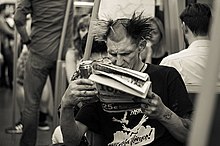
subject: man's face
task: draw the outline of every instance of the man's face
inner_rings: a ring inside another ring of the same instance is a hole
[[[108,38],[107,40],[108,54],[108,55],[111,60],[113,64],[118,66],[133,69],[135,69],[136,62],[137,64],[139,60],[139,53],[140,53],[138,49],[137,50],[137,46],[134,42],[133,44],[131,38],[125,37],[125,38],[118,42],[113,41]]]

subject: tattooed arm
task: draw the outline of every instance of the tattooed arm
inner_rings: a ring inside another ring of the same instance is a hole
[[[163,104],[163,103],[160,97],[156,94],[152,92],[148,95],[151,98],[141,99],[140,98],[140,102],[144,103],[140,106],[142,106],[142,110],[144,113],[146,115],[152,119],[156,119],[157,120],[166,127],[171,134],[175,138],[179,141],[181,142],[185,142],[187,139],[187,134],[188,134],[191,123],[190,117],[189,115],[182,118],[180,117]]]
[[[171,134],[172,135],[178,140],[182,142],[185,142],[187,138],[187,135],[190,129],[191,122],[190,115],[187,115],[182,118],[177,115],[172,111],[170,109],[166,108],[164,113],[163,113],[161,118],[159,120],[168,130]]]

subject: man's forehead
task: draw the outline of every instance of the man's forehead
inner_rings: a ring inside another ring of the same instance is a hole
[[[125,28],[127,20],[126,22],[125,22],[121,20],[117,20],[115,23],[114,21],[111,27],[110,25],[110,31],[108,36],[106,37],[109,38],[114,41],[117,42],[121,41],[123,39],[128,36],[126,28]]]
[[[130,37],[124,37],[121,41],[117,42],[112,40],[108,38],[107,41],[107,46],[109,51],[127,51],[133,49],[133,45],[136,45],[133,43],[132,42]]]

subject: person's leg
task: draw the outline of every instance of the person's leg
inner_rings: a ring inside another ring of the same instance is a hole
[[[0,49],[2,56],[3,54],[3,62],[4,63],[0,64],[1,65],[0,70],[1,68],[0,73],[1,71],[0,76],[0,87],[7,87],[6,77],[5,73],[6,69],[6,64],[5,53],[5,49],[3,44],[0,44],[1,46],[0,45],[1,49],[1,51]]]
[[[12,90],[13,84],[13,52],[11,48],[10,49],[8,53],[8,57],[6,58],[8,58],[7,62],[8,68],[8,74],[9,88],[11,88]]]
[[[18,83],[17,82],[16,89],[16,97],[19,113],[20,111],[20,116],[18,121],[17,119],[17,122],[11,127],[5,129],[5,132],[9,134],[21,134],[23,131],[23,125],[21,121],[21,118],[24,107],[24,90],[23,85],[22,85]]]
[[[46,121],[48,113],[48,105],[51,94],[50,91],[52,89],[49,89],[49,81],[48,79],[44,87],[42,94],[41,102],[40,103],[39,120],[38,128],[39,130],[43,130],[46,131],[51,129]],[[19,119],[17,121],[14,126],[5,129],[5,132],[9,134],[21,134],[23,131],[23,125],[21,121],[22,113],[24,110],[24,104],[25,100],[24,93],[24,88],[22,84],[17,83],[16,90],[16,97],[17,101],[18,109],[20,113]]]
[[[18,108],[21,114],[23,112],[24,108],[24,99],[25,101],[24,94],[24,89],[23,85],[22,85],[18,83],[17,82],[16,90],[16,94],[17,100]]]
[[[13,53],[10,47],[9,48],[5,48],[3,49],[4,55],[4,60],[5,66],[4,70],[5,80],[2,81],[5,82],[6,84],[6,86],[10,87],[12,89],[13,73]],[[7,82],[6,77],[8,80],[8,84],[7,86]],[[7,69],[7,74],[6,74],[5,70],[6,72],[6,67]]]
[[[48,107],[49,99],[51,95],[50,94],[50,90],[48,86],[48,81],[47,81],[44,87],[42,94],[40,105],[40,111],[44,113],[47,113],[48,111]]]
[[[22,122],[24,126],[22,135],[20,143],[20,146],[34,146],[36,142],[37,131],[38,123],[38,114],[41,97],[41,96],[49,71],[50,62],[47,61],[40,57],[30,53],[27,62],[25,72],[24,84],[25,96],[25,106],[24,111],[22,117]]]
[[[49,74],[50,83],[51,83],[52,92],[52,96],[54,99],[55,88],[56,74],[56,62],[54,62]]]
[[[52,96],[50,93],[51,93],[50,90],[51,90],[49,86],[49,78],[48,78],[43,90],[40,104],[39,122],[38,129],[41,130],[50,130],[50,128],[47,122],[48,110],[49,101]]]
[[[0,77],[0,87],[7,87],[8,86],[6,81],[6,64],[5,61],[1,64],[1,77]],[[5,59],[4,59],[5,60]]]

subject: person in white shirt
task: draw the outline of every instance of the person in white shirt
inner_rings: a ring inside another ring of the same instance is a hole
[[[188,48],[181,51],[177,53],[175,53],[166,57],[161,61],[160,65],[170,66],[176,68],[179,72],[184,80],[185,84],[200,84],[200,82],[203,77],[204,71],[206,67],[206,61],[208,56],[208,52],[210,47],[210,41],[208,33],[209,31],[209,27],[210,21],[212,16],[211,11],[207,4],[196,3],[194,4],[189,4],[183,11],[180,15],[180,18],[182,22],[182,26],[184,37],[185,42],[188,47]]]

